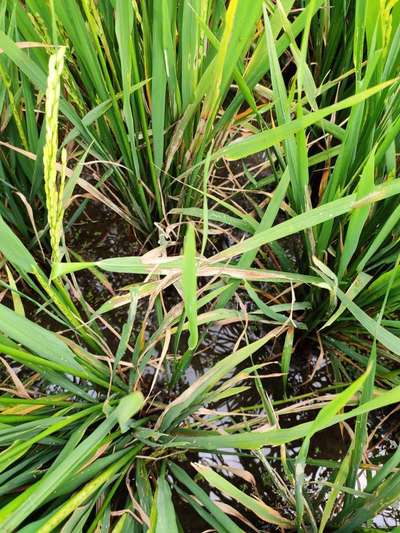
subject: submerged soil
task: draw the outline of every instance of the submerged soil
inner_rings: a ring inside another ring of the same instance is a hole
[[[200,462],[214,466],[237,486],[247,493],[257,496],[288,518],[293,518],[292,511],[274,487],[264,465],[256,455],[249,453],[238,454],[232,449],[217,454],[206,452],[182,454],[180,464],[209,493],[211,498],[232,506],[254,527],[238,522],[245,531],[281,531],[277,527],[267,525],[233,502],[227,499],[196,477],[192,462]],[[144,252],[129,224],[102,204],[90,201],[87,208],[66,234],[67,245],[76,255],[70,259],[91,261],[112,257],[138,255]],[[320,432],[312,439],[306,473],[305,493],[315,502],[324,501],[323,482],[328,481],[349,448],[351,437],[348,429],[339,426]],[[292,359],[288,380],[288,396],[290,400],[317,397],[325,392],[334,392],[329,357],[325,358],[319,370],[309,379],[318,360],[319,350],[317,343],[306,339],[298,343]],[[181,392],[222,358],[231,353],[243,329],[242,324],[207,327],[201,331],[203,338],[198,355],[194,358],[179,386],[166,397],[162,378],[158,381],[159,392],[167,401]],[[106,274],[101,279],[89,270],[76,273],[77,284],[86,302],[95,310],[126,286],[143,280],[143,276],[124,274]],[[279,411],[290,406],[284,396],[280,364],[282,341],[278,340],[254,355],[253,364],[266,363],[261,373],[261,385]],[[254,380],[247,380],[244,384],[250,387],[241,394],[213,405],[213,410],[222,414],[216,425],[220,428],[244,420],[243,415],[231,416],[232,411],[245,412],[246,407],[259,406],[252,413],[263,414],[263,409]],[[400,416],[396,413],[386,420],[377,430],[370,447],[374,449],[374,462],[393,453],[398,444],[400,435]],[[105,322],[100,325],[112,350],[117,348],[117,338],[115,332],[120,333],[127,316],[127,308],[123,306],[104,316]],[[188,533],[198,533],[207,529],[207,525],[193,509],[180,498],[176,498],[175,502],[184,531]],[[305,409],[294,413],[288,409],[279,416],[280,427],[288,427],[313,419],[316,411]],[[375,518],[373,526],[379,528],[393,528],[400,525],[400,509],[392,507]],[[266,460],[280,475],[284,476],[280,449],[276,447],[264,447],[263,453]],[[268,325],[258,324],[248,326],[247,334],[249,341],[255,340],[268,331]],[[292,442],[285,448],[289,465],[300,449],[301,442]],[[373,412],[369,418],[370,427],[375,428],[388,412]],[[136,322],[139,326],[146,311],[147,300],[140,300]],[[33,318],[49,329],[54,329],[54,324],[42,314]],[[172,305],[177,302],[177,292],[166,293],[166,301]],[[150,315],[148,334],[157,327],[155,317]],[[154,370],[150,369],[147,378],[151,382]],[[251,302],[244,301],[249,310],[253,307]],[[367,468],[373,468],[374,464],[370,463]]]
[[[233,502],[226,499],[217,491],[210,490],[209,486],[197,477],[192,462],[200,462],[214,466],[237,486],[246,492],[257,496],[288,518],[293,518],[293,514],[272,483],[265,467],[257,457],[249,453],[237,454],[233,449],[217,454],[205,452],[182,454],[180,465],[207,491],[212,498],[234,506],[253,526],[256,531],[282,531],[278,527],[266,524]],[[68,246],[87,262],[110,257],[117,257],[143,254],[144,250],[129,225],[106,207],[96,202],[89,202],[88,208],[66,235]],[[312,439],[306,475],[305,493],[314,501],[324,501],[323,484],[337,468],[348,449],[351,439],[350,433],[342,427],[337,426],[320,432]],[[309,379],[318,360],[319,350],[317,343],[306,339],[297,345],[296,351],[293,355],[288,380],[288,398],[308,396],[316,398],[325,391],[332,392],[333,378],[328,357],[324,360],[319,370]],[[231,353],[242,330],[242,325],[210,326],[199,333],[204,334],[199,356],[193,359],[185,374],[185,378],[166,400],[170,401],[221,359]],[[122,288],[142,280],[143,276],[124,274],[107,273],[107,286],[89,271],[77,272],[77,280],[85,299],[95,310]],[[262,372],[261,385],[279,410],[289,405],[284,399],[282,379],[280,372],[280,357],[282,346],[280,341],[270,345],[260,353],[255,354],[253,363],[267,363],[266,370]],[[386,420],[377,431],[369,448],[374,448],[374,463],[394,453],[400,439],[400,416],[396,413]],[[259,394],[253,380],[245,383],[250,388],[236,397],[221,402],[212,408],[222,413],[230,413],[236,410],[260,404],[258,412],[262,412]],[[199,533],[209,527],[190,506],[177,497],[175,502],[185,533]],[[400,525],[400,507],[393,506],[374,519],[373,526],[379,528],[392,528]],[[279,415],[280,427],[289,427],[313,419],[316,411],[304,409],[298,412]],[[125,306],[106,314],[106,320],[115,331],[120,332],[127,316],[127,310]],[[279,447],[264,447],[263,454],[272,467],[283,476]],[[258,325],[248,327],[247,335],[250,342],[267,333],[267,325]],[[294,461],[302,443],[295,441],[286,446],[288,462]],[[380,411],[371,413],[369,420],[370,427],[374,429],[389,412]],[[145,313],[147,302],[142,300],[137,311],[138,325]],[[174,290],[166,295],[166,301],[171,300],[171,306],[177,302],[177,294]],[[229,416],[222,417],[218,423],[221,428],[233,422]],[[110,345],[116,345],[116,339],[107,328],[105,332]],[[155,317],[150,317],[149,334],[156,329]],[[286,243],[286,249],[293,249],[293,257],[299,243]],[[161,379],[158,385],[162,396],[166,393]],[[230,469],[243,471],[240,477],[230,473]],[[214,245],[224,246],[224,242],[216,238]],[[150,368],[147,380],[151,382],[153,372]],[[253,303],[248,301],[244,303],[250,310]],[[241,526],[250,531],[250,526],[239,522]]]
[[[87,211],[72,227],[66,237],[69,246],[85,260],[91,261],[109,257],[138,255],[144,252],[128,224],[103,205],[91,202]],[[256,456],[249,453],[238,454],[231,450],[218,454],[203,452],[182,455],[180,465],[185,468],[192,477],[197,478],[192,462],[200,462],[214,466],[245,492],[259,496],[264,502],[278,510],[282,515],[293,518],[287,504],[274,487],[264,466]],[[348,431],[337,426],[319,433],[312,439],[307,470],[306,494],[315,501],[323,500],[322,483],[328,480],[348,450],[351,438]],[[298,344],[292,359],[288,380],[288,398],[307,396],[316,398],[326,390],[332,392],[333,377],[330,368],[329,359],[325,359],[319,370],[309,379],[318,360],[319,350],[317,343],[306,340]],[[208,327],[201,332],[204,338],[198,356],[194,358],[178,388],[170,393],[174,396],[181,392],[222,358],[230,354],[243,328],[238,324]],[[85,298],[94,309],[98,308],[122,287],[141,281],[143,277],[124,274],[107,274],[108,286],[98,280],[91,272],[86,270],[77,274],[77,280]],[[280,355],[282,346],[280,341],[254,356],[254,363],[267,363],[266,370],[262,372],[261,385],[279,410],[289,405],[284,399],[282,380],[280,373]],[[394,452],[400,437],[400,418],[396,414],[387,419],[374,436],[373,443],[375,461]],[[212,408],[222,413],[229,413],[259,404],[261,399],[252,379],[248,390],[235,397],[221,402]],[[189,504],[185,504],[181,498],[176,498],[175,503],[185,532],[198,533],[207,529],[207,525]],[[289,427],[315,418],[315,411],[305,409],[301,412],[282,414],[279,418],[280,427]],[[391,528],[400,525],[400,509],[392,507],[375,518],[374,526],[380,528]],[[267,446],[263,451],[265,458],[276,471],[284,475],[281,463],[280,448]],[[106,315],[107,322],[119,333],[128,313],[125,306]],[[235,508],[259,531],[281,531],[276,526],[267,525],[235,504]],[[255,340],[267,332],[266,325],[250,326],[247,333],[250,341]],[[294,459],[300,448],[301,442],[292,442],[286,448],[288,462]],[[198,479],[198,483],[215,499],[224,501],[223,496]],[[375,427],[387,412],[375,412],[369,417],[371,428]],[[233,421],[229,416],[222,416],[218,423],[221,428]],[[146,302],[142,301],[138,310],[138,324],[146,309]],[[176,303],[177,293],[166,294],[172,305]],[[286,249],[298,250],[298,243],[286,243]],[[243,478],[232,474],[229,469],[238,469],[243,472]],[[224,241],[216,239],[214,245],[224,246]],[[244,303],[250,310],[253,304],[248,301]],[[111,345],[115,340],[112,335],[108,335]],[[159,386],[163,392],[163,384],[161,380]],[[149,382],[153,377],[150,369]],[[227,505],[233,503],[225,499]]]

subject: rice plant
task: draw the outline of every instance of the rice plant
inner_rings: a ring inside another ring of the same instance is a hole
[[[398,443],[399,367],[399,136],[400,2],[393,0],[264,0],[154,1],[59,0],[0,3],[1,150],[0,273],[0,361],[2,365],[0,407],[0,531],[222,532],[257,531],[349,532],[399,528],[400,456]],[[130,247],[139,253],[86,255],[80,239],[68,240],[74,226],[95,227],[89,207],[102,204],[130,228]],[[83,281],[100,287],[102,298],[93,301]]]
[[[162,219],[171,205],[191,205],[197,201],[195,190],[201,180],[193,165],[201,161],[211,146],[220,147],[229,128],[218,112],[230,95],[232,83],[238,83],[237,94],[256,110],[254,98],[242,74],[253,55],[253,42],[257,43],[256,24],[260,17],[262,1],[258,0],[249,5],[236,1],[226,6],[224,2],[128,2],[121,0],[114,3],[92,1],[72,2],[2,2],[3,25],[0,37],[6,68],[19,68],[20,84],[17,79],[14,91],[23,83],[32,102],[45,88],[48,56],[59,41],[68,48],[63,76],[64,85],[61,105],[65,134],[62,144],[77,156],[87,148],[94,159],[108,163],[111,173],[103,179],[111,182],[118,188],[123,207],[140,230],[152,231],[154,221]],[[36,143],[28,144],[28,127],[34,119],[26,106],[23,122],[18,115],[18,130],[23,136],[24,142],[15,135],[16,121],[9,118],[9,143],[38,154]],[[20,48],[15,42],[17,37],[28,44]],[[182,184],[186,184],[186,194],[181,196]],[[254,61],[259,65],[262,59],[255,56]],[[189,171],[186,178],[180,178],[185,171]]]

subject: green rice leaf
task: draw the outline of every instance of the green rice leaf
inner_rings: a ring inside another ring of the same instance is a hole
[[[190,338],[189,339],[188,346],[190,350],[194,350],[196,348],[198,341],[197,314],[197,266],[195,232],[193,224],[188,224],[187,231],[184,241],[184,255],[183,260],[182,283],[186,317],[188,317]]]
[[[279,514],[276,510],[261,501],[246,494],[214,471],[211,468],[196,464],[194,466],[199,473],[207,480],[209,484],[235,500],[246,508],[250,510],[267,523],[274,524],[286,529],[293,527],[293,523]]]

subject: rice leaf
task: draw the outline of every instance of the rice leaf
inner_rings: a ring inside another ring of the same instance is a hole
[[[198,341],[197,316],[197,267],[195,234],[194,225],[188,224],[184,242],[184,252],[182,274],[182,283],[185,308],[185,312],[189,322],[189,331],[190,335],[188,344],[189,350],[193,350],[196,348]]]

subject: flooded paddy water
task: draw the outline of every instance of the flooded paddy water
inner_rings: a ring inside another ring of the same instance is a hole
[[[314,419],[317,412],[312,403],[335,392],[336,386],[328,352],[320,359],[321,347],[316,338],[308,337],[301,331],[296,341],[287,378],[287,390],[285,395],[281,365],[282,339],[278,338],[266,345],[251,357],[251,365],[259,365],[256,378],[247,374],[239,384],[243,389],[236,395],[214,402],[212,406],[203,405],[195,422],[199,428],[208,428],[222,433],[236,425],[250,425],[253,418],[269,420],[259,389],[260,385],[274,407],[281,428],[288,428]],[[175,461],[246,531],[281,531],[279,527],[266,524],[237,503],[210,487],[196,474],[193,463],[208,465],[245,492],[258,498],[288,519],[294,519],[293,505],[289,505],[277,488],[275,478],[285,479],[285,470],[282,461],[292,466],[300,449],[301,441],[294,441],[283,447],[266,446],[261,451],[262,457],[257,453],[226,449],[214,454],[207,451],[190,452],[178,451],[173,453]],[[183,392],[216,363],[233,352],[245,328],[245,334],[239,346],[257,340],[267,333],[272,326],[262,321],[248,324],[237,322],[231,324],[217,323],[200,327],[201,343],[184,374],[174,388],[168,387],[166,374],[161,371],[154,386],[155,365],[147,366],[141,377],[140,386],[145,394],[153,387],[152,395],[156,402],[166,405]],[[129,224],[102,204],[89,202],[88,207],[74,223],[66,234],[67,245],[75,259],[87,261],[143,254],[145,250],[137,239]],[[307,499],[316,507],[326,501],[326,490],[349,448],[355,424],[351,422],[319,432],[312,438],[308,456],[304,491]],[[369,417],[369,426],[373,434],[360,478],[360,491],[365,476],[397,450],[400,433],[400,411],[387,409],[373,412]],[[143,281],[145,277],[131,274],[103,273],[86,270],[76,273],[76,284],[93,313],[112,297],[126,292],[126,288]],[[123,305],[103,314],[99,325],[111,351],[116,351],[120,334],[127,317],[127,306]],[[207,530],[207,524],[184,499],[176,496],[174,502],[185,533],[197,533]],[[145,316],[147,338],[157,329],[155,311],[146,316],[148,302],[146,298],[139,301],[134,324],[132,338],[139,334]],[[371,527],[390,529],[400,525],[400,509],[393,505],[375,518]],[[27,310],[36,322],[54,331],[60,326],[46,314],[28,306]],[[172,287],[165,291],[164,304],[171,307],[179,302],[179,295]],[[34,382],[35,390],[45,389],[49,394],[63,392],[58,386],[48,387],[45,382]],[[240,293],[240,302],[250,313],[255,306],[246,294]],[[224,381],[249,366],[248,362],[225,376]],[[183,333],[181,340],[183,354],[188,337]],[[229,306],[240,309],[235,299]],[[290,488],[287,496],[294,498]],[[214,246],[222,245],[216,239]],[[76,305],[81,304],[76,296]]]
[[[301,335],[296,345],[287,379],[287,397],[284,392],[281,368],[282,339],[268,344],[253,356],[251,363],[263,365],[259,372],[260,382],[278,415],[280,427],[285,428],[313,419],[317,411],[312,408],[312,401],[335,392],[336,384],[327,352],[320,361],[320,346],[316,338]],[[192,464],[199,463],[210,465],[245,492],[257,497],[290,519],[294,518],[292,510],[271,480],[271,473],[257,454],[228,449],[217,454],[204,451],[185,453],[179,450],[174,458],[209,494],[214,501],[220,502],[231,516],[238,512],[238,523],[247,531],[282,531],[277,526],[267,525],[239,505],[210,487],[197,476]],[[84,260],[90,261],[111,257],[138,255],[144,252],[129,225],[101,204],[89,203],[88,209],[73,225],[66,236],[68,246]],[[166,390],[166,379],[161,371],[153,393],[158,400],[167,404],[199,378],[219,360],[233,352],[245,326],[247,342],[254,341],[266,333],[271,326],[261,323],[246,325],[239,323],[223,325],[217,324],[200,329],[201,344],[180,382],[172,389]],[[326,487],[339,467],[350,445],[355,424],[351,421],[347,424],[333,427],[320,432],[312,438],[307,464],[305,490],[306,497],[316,505],[326,501]],[[245,389],[239,394],[213,404],[207,412],[202,412],[198,423],[222,432],[233,424],[244,423],[255,416],[264,416],[268,420],[253,376],[240,383]],[[369,426],[373,434],[360,478],[361,491],[364,475],[379,465],[379,461],[390,457],[398,446],[400,434],[400,418],[398,409],[372,412],[369,417]],[[77,282],[87,302],[95,310],[126,287],[142,281],[145,277],[128,274],[107,274],[100,279],[87,270],[76,274]],[[185,532],[196,533],[207,530],[207,525],[185,500],[176,496],[174,502]],[[111,347],[117,348],[118,340],[114,332],[119,333],[127,317],[127,306],[122,306],[104,315],[105,323],[101,327]],[[400,526],[400,508],[392,506],[375,518],[370,527],[390,529]],[[265,460],[276,475],[285,476],[281,447],[266,447],[261,451]],[[134,327],[134,334],[138,334],[147,308],[147,299],[139,301]],[[284,447],[287,463],[292,464],[300,449],[301,442],[294,441]],[[155,373],[154,366],[149,366],[142,377],[142,387],[145,392],[150,387]],[[166,305],[174,306],[178,299],[176,291],[168,288],[165,299]],[[156,330],[156,317],[153,311],[147,323],[147,336]],[[253,302],[244,300],[247,310],[252,310]],[[188,338],[184,335],[181,341],[184,346]]]

